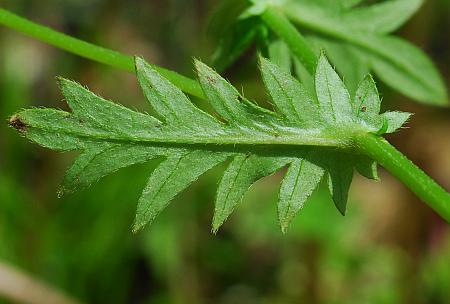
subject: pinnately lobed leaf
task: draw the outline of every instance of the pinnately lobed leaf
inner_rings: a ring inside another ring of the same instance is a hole
[[[377,134],[396,131],[409,118],[409,113],[391,112],[379,115],[380,102],[374,81],[369,76],[361,83],[353,100],[336,72],[322,54],[319,61],[315,77],[317,96],[310,96],[306,89],[286,71],[264,58],[259,59],[264,82],[275,106],[275,111],[266,110],[241,96],[235,88],[212,69],[199,61],[195,63],[200,83],[207,99],[220,119],[213,117],[197,107],[175,86],[142,59],[136,57],[136,72],[139,83],[156,116],[140,113],[99,97],[77,83],[66,79],[59,79],[61,90],[72,112],[43,108],[26,109],[12,116],[9,123],[24,136],[44,147],[61,151],[78,150],[82,152],[67,171],[58,192],[59,196],[85,188],[107,175],[122,168],[157,158],[164,159],[151,174],[139,200],[133,229],[134,233],[152,222],[171,200],[207,171],[217,165],[228,161],[228,166],[218,186],[212,228],[214,234],[237,206],[250,186],[260,179],[288,166],[288,170],[281,184],[278,207],[278,217],[282,231],[286,232],[292,220],[325,176],[335,205],[341,213],[345,214],[348,192],[355,169],[368,178],[377,179],[376,163],[353,149],[352,134],[370,133]]]

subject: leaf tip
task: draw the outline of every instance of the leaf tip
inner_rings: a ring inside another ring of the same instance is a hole
[[[142,230],[145,225],[146,224],[141,222],[136,219],[132,226],[132,233],[135,234],[136,234]]]
[[[215,214],[213,217],[212,224],[211,232],[215,235],[216,235],[220,228],[223,224],[227,218],[219,217]]]
[[[196,58],[194,58],[194,65],[198,75],[201,80],[201,78],[205,78],[209,81],[212,82],[213,78],[210,76],[208,75],[211,75],[215,73],[213,69],[204,63],[200,60]]]
[[[259,66],[264,66],[269,64],[270,62],[269,60],[262,55],[260,54],[258,54],[258,62]]]
[[[20,115],[19,113],[12,115],[9,120],[8,123],[9,126],[17,130],[19,133],[24,134],[26,133],[29,126]]]
[[[194,57],[193,59],[193,63],[196,69],[197,70],[201,69],[201,68],[206,65],[199,59]]]
[[[362,81],[363,82],[368,82],[372,84],[376,87],[376,83],[374,78],[373,78],[372,74],[369,73],[365,75]]]
[[[57,76],[55,77],[58,84],[62,91],[65,87],[70,84],[74,82],[61,76]]]
[[[329,63],[326,55],[325,50],[321,49],[318,61],[318,66],[321,62],[322,64],[325,63]]]
[[[342,216],[346,216],[346,207],[344,207],[336,206],[339,212]]]
[[[147,63],[146,62],[143,58],[139,56],[135,56],[134,59],[134,64],[136,73],[141,70],[145,67]]]

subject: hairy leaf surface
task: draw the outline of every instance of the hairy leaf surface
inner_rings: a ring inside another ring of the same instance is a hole
[[[41,108],[23,110],[10,118],[10,125],[27,138],[45,147],[59,151],[80,150],[80,154],[66,173],[58,192],[60,196],[89,186],[105,176],[125,167],[161,158],[160,164],[150,175],[139,200],[133,231],[137,231],[155,219],[157,215],[167,207],[171,200],[212,167],[230,161],[218,187],[212,229],[215,233],[233,211],[252,184],[284,167],[288,169],[281,186],[278,207],[279,222],[283,233],[325,175],[335,204],[341,213],[345,213],[349,188],[355,168],[368,178],[376,178],[376,163],[354,150],[352,139],[354,134],[369,133],[379,134],[395,131],[408,119],[409,113],[391,112],[379,115],[380,102],[374,81],[369,76],[360,84],[355,97],[351,98],[344,84],[323,55],[319,61],[315,78],[316,97],[312,96],[301,84],[286,71],[264,58],[259,59],[264,81],[275,106],[273,111],[261,108],[255,103],[241,96],[235,88],[212,69],[199,61],[195,63],[200,83],[217,116],[213,117],[195,106],[181,91],[140,58],[136,58],[136,75],[143,92],[156,116],[137,112],[102,98],[75,82],[64,79],[59,80],[61,90],[72,112]]]

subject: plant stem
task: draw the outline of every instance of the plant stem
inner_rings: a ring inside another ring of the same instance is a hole
[[[309,44],[304,37],[290,21],[280,12],[274,7],[270,7],[265,10],[261,17],[268,27],[286,42],[292,52],[300,61],[305,67],[311,75],[313,75],[316,67],[318,58],[315,53],[310,47]]]
[[[399,151],[387,142],[384,138],[369,134],[365,134],[358,137],[356,141],[361,151],[375,160],[399,179],[415,193],[420,198],[432,208],[438,214],[448,222],[450,222],[450,194],[446,191],[425,173],[408,159]]]
[[[20,32],[34,38],[59,48],[88,59],[134,73],[135,71],[133,56],[126,55],[119,52],[95,45],[73,37],[64,34],[42,25],[33,22],[12,13],[4,9],[0,8],[0,24]],[[185,92],[200,98],[205,98],[202,90],[198,82],[175,72],[153,65],[156,70],[178,87]]]

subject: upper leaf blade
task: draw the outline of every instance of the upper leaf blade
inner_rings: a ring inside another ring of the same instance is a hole
[[[326,52],[327,57],[329,60],[335,67],[339,74],[342,78],[351,96],[353,97],[359,84],[364,77],[369,74],[370,68],[369,60],[361,52],[357,47],[344,42],[331,39],[327,39],[323,37],[309,36],[308,40],[315,45],[318,49],[323,48]]]
[[[133,230],[135,233],[148,223],[152,222],[155,218],[170,202],[177,194],[185,189],[200,176],[213,167],[226,160],[229,155],[228,153],[211,153],[210,151],[195,150],[185,152],[178,155],[173,154],[160,164],[151,175],[145,188],[139,200]]]
[[[283,233],[286,233],[290,223],[298,212],[302,209],[306,201],[318,186],[324,174],[324,169],[321,167],[305,159],[296,159],[291,164],[282,182],[280,190],[280,196],[278,204],[278,216],[281,229]]]
[[[315,79],[316,92],[320,105],[320,110],[321,114],[328,122],[339,123],[347,123],[351,121],[353,112],[352,105],[350,101],[350,97],[348,92],[339,76],[331,66],[325,56],[322,54],[319,60],[316,72]]]
[[[268,111],[261,108],[254,104],[249,102],[243,98],[235,88],[212,69],[198,60],[195,63],[199,78],[200,83],[204,91],[215,111],[230,124],[239,127],[245,127],[254,128],[261,124],[258,120],[264,119],[269,113]]]
[[[375,83],[372,77],[368,74],[360,84],[355,95],[354,106],[357,117],[361,119],[373,132],[377,132],[382,128],[384,123],[383,118],[379,115],[381,102]]]
[[[212,230],[215,234],[220,227],[233,211],[234,209],[250,186],[262,177],[272,174],[288,163],[290,159],[286,158],[260,156],[254,155],[238,154],[240,155],[235,156],[225,172],[218,187],[214,214],[212,226]]]
[[[343,22],[347,25],[359,31],[364,31],[380,33],[389,33],[395,31],[405,23],[419,9],[423,2],[423,0],[391,0],[366,6],[362,6],[351,10],[347,13],[343,15]]]
[[[347,206],[348,196],[349,189],[353,178],[353,164],[349,157],[350,156],[337,154],[328,156],[327,162],[329,167],[328,183],[330,192],[335,205],[341,214],[345,215]]]
[[[142,89],[145,95],[150,102],[153,108],[167,123],[180,125],[185,127],[193,125],[189,123],[196,120],[201,127],[219,127],[219,122],[209,115],[193,105],[190,100],[186,97],[181,90],[166,79],[160,76],[159,73],[146,62],[142,58],[136,57],[135,61],[136,67],[136,74]]]
[[[299,122],[307,126],[316,126],[320,123],[321,119],[318,106],[315,101],[307,92],[299,82],[289,74],[268,60],[261,57],[260,60],[261,70],[264,82],[278,111],[291,121]]]
[[[382,114],[382,118],[383,116],[387,121],[387,129],[385,133],[392,133],[394,132],[403,126],[410,118],[412,114],[407,112],[404,112],[394,111],[392,112],[387,112]]]
[[[97,143],[97,144],[89,145],[83,153],[79,155],[71,167],[67,170],[62,183],[58,191],[59,196],[85,188],[96,182],[103,177],[120,169],[136,164],[143,163],[155,158],[169,154],[180,153],[178,149],[174,148],[170,149],[161,147],[152,147],[140,144]]]
[[[73,112],[72,116],[77,119],[81,125],[86,125],[96,129],[108,133],[113,133],[117,135],[128,134],[133,134],[136,130],[149,129],[153,129],[159,126],[160,122],[152,116],[146,115],[132,110],[121,105],[105,99],[93,93],[76,82],[62,78],[58,78],[59,85],[66,100]]]

